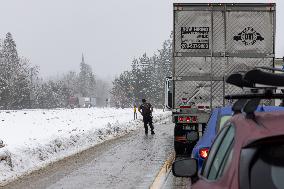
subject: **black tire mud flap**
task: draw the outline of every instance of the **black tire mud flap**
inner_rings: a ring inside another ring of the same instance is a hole
[[[185,153],[186,145],[176,141],[174,141],[174,149],[176,153],[176,155],[181,155]]]

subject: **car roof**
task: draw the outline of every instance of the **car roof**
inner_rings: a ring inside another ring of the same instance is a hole
[[[232,117],[230,120],[234,125],[236,128],[236,136],[238,139],[237,141],[241,143],[243,147],[257,140],[275,136],[279,136],[283,135],[284,137],[284,125],[283,127],[284,119],[284,111],[277,111],[275,112],[256,112],[255,115],[255,120],[249,119],[243,114],[238,114]]]
[[[263,108],[265,112],[278,111],[284,111],[284,107],[278,106],[262,106],[262,108]]]
[[[264,106],[260,105],[260,107],[259,105],[256,111],[259,112],[265,112],[280,111],[284,111],[284,107],[278,106]],[[214,111],[218,110],[219,115],[231,115],[233,114],[232,107],[233,106],[227,106],[223,107],[218,107],[213,109],[213,111],[216,110]]]
[[[218,109],[221,116],[222,115],[232,115],[233,111],[232,113],[232,106],[224,106],[226,107],[216,108],[214,109]]]

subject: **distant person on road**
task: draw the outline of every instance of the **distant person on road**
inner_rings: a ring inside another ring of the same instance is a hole
[[[147,125],[148,123],[151,129],[151,134],[153,135],[154,133],[155,135],[154,130],[152,119],[152,116],[153,108],[151,104],[146,102],[146,99],[142,99],[142,103],[138,109],[138,110],[141,114],[143,117],[144,126],[145,130],[145,133],[147,136],[148,132],[148,127]]]
[[[137,119],[137,108],[135,104],[134,107],[134,120]]]

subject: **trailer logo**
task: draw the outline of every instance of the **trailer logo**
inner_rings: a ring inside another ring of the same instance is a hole
[[[241,40],[246,46],[250,45],[254,45],[255,44],[257,40],[261,41],[265,39],[259,34],[261,33],[256,32],[252,27],[248,27],[246,28],[245,28],[242,32],[235,36],[234,35],[234,40],[238,41]]]

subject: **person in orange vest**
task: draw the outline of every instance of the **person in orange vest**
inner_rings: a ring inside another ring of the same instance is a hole
[[[137,108],[135,104],[134,107],[134,120],[137,119]]]

